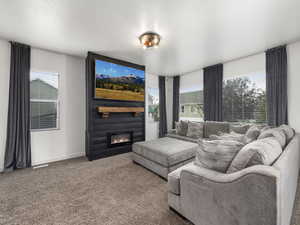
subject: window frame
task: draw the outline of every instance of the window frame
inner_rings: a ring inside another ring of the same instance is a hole
[[[51,128],[37,129],[32,129],[31,126],[31,113],[30,116],[30,132],[37,132],[50,131],[54,131],[62,129],[60,127],[60,74],[57,72],[53,72],[37,70],[31,70],[30,73],[30,79],[31,77],[31,73],[35,73],[48,74],[57,75],[58,88],[57,89],[57,98],[56,100],[44,99],[39,99],[33,98],[33,100],[30,96],[30,105],[31,103],[31,102],[44,103],[56,103],[56,109],[57,113],[56,118],[56,127]]]

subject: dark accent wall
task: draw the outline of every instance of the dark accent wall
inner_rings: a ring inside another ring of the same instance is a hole
[[[134,117],[132,113],[110,113],[109,118],[102,118],[101,114],[97,112],[97,106],[104,106],[127,107],[144,107],[146,102],[120,101],[116,100],[96,99],[94,97],[95,60],[97,59],[135,68],[145,70],[144,66],[139,65],[103,56],[89,52],[86,61],[86,155],[90,161],[91,160],[131,151],[131,145],[127,145],[111,148],[107,148],[107,138],[106,134],[109,132],[133,131],[133,141],[136,142],[145,140],[145,118],[144,113],[140,113],[138,116]]]

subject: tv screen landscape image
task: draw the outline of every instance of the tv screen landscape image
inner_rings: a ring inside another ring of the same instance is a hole
[[[100,99],[122,100],[125,101],[137,101],[142,102],[144,101],[145,75],[145,71],[131,67],[121,65],[101,60],[95,60],[95,98]]]

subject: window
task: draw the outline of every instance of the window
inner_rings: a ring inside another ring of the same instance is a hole
[[[148,113],[149,121],[152,122],[158,122],[159,120],[159,89],[157,88],[148,88]]]
[[[236,76],[223,80],[223,117],[224,121],[235,122],[266,123],[266,76],[264,72],[258,72],[244,75]]]
[[[59,109],[58,111],[59,103],[58,94],[59,74],[55,73],[35,72],[31,72],[30,77],[30,94],[31,126],[31,130],[41,130],[58,129],[59,125],[58,123],[59,119],[58,120],[58,115]]]
[[[200,72],[196,72],[182,76],[181,75],[180,84],[180,94],[179,99],[180,109],[179,119],[181,120],[198,121],[203,121],[204,116],[203,111],[203,76],[202,71],[198,71]]]

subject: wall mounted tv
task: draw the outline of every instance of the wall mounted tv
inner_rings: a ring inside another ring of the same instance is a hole
[[[115,63],[103,60],[95,59],[95,80],[94,95],[96,99],[107,99],[114,100],[131,101],[144,102],[145,90],[145,71],[143,66],[128,66]]]

